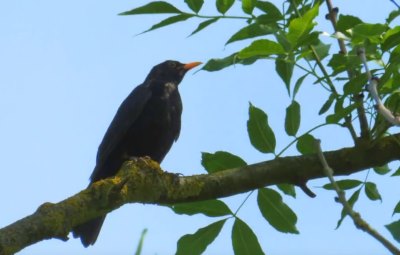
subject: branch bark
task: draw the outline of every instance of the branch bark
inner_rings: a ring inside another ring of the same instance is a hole
[[[182,176],[162,171],[158,164],[148,159],[126,162],[117,176],[97,182],[79,193],[56,204],[48,203],[43,204],[32,214],[0,230],[0,255],[6,255],[15,253],[30,245],[46,239],[55,238],[67,241],[69,232],[73,227],[91,219],[112,211],[127,203],[169,204],[198,201],[225,197],[245,192],[270,185],[285,183],[301,185],[309,180],[324,177],[324,173],[318,155],[312,155],[283,157],[268,161],[258,163],[240,168],[230,169],[212,174],[207,174],[188,176]],[[341,149],[324,153],[325,158],[337,176],[342,175],[349,175],[373,167],[383,165],[394,160],[400,159],[400,133],[391,136],[385,137],[365,145]]]

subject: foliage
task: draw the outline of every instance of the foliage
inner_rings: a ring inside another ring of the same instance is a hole
[[[254,0],[215,0],[215,8],[219,15],[212,16],[200,14],[204,1],[184,0],[189,10],[185,11],[179,9],[170,3],[159,1],[150,3],[120,14],[123,15],[154,14],[173,14],[171,16],[154,25],[144,32],[150,31],[192,18],[200,19],[199,26],[190,34],[193,35],[222,20],[235,19],[242,19],[244,26],[232,35],[228,35],[226,45],[245,40],[249,41],[248,46],[223,58],[209,60],[201,69],[211,72],[220,70],[236,64],[249,65],[260,60],[274,61],[276,72],[281,78],[291,100],[286,110],[284,127],[287,135],[293,137],[294,141],[277,153],[275,134],[268,122],[268,116],[266,112],[250,103],[247,127],[250,142],[257,151],[264,153],[271,153],[276,157],[283,155],[287,148],[295,144],[299,154],[315,154],[313,131],[328,125],[340,125],[349,130],[356,144],[361,140],[378,138],[385,134],[390,126],[377,115],[370,97],[362,97],[369,76],[362,68],[362,63],[358,55],[360,47],[365,49],[368,62],[374,63],[371,73],[380,76],[379,96],[385,99],[385,105],[394,113],[398,112],[400,101],[398,90],[400,85],[400,27],[391,24],[400,14],[397,10],[389,14],[385,22],[379,23],[365,23],[359,17],[348,15],[340,15],[331,20],[337,30],[328,37],[323,38],[322,32],[317,30],[315,20],[320,14],[320,9],[325,1],[319,0],[286,1],[282,7],[268,1]],[[176,213],[194,214],[202,213],[211,217],[226,217],[178,240],[177,254],[187,254],[190,242],[195,244],[190,250],[190,254],[201,254],[218,235],[226,220],[233,217],[232,243],[235,254],[264,254],[256,236],[248,225],[236,216],[240,208],[234,213],[220,200],[172,206]],[[273,189],[258,189],[258,205],[262,215],[276,230],[286,233],[299,233],[295,225],[297,220],[296,215],[283,200],[280,194]],[[296,101],[296,96],[305,80],[312,81],[326,90],[326,99],[318,114],[324,116],[323,123],[306,132],[298,134],[301,123],[301,102]],[[246,162],[239,157],[228,152],[219,151],[215,153],[203,153],[202,163],[208,173],[212,173],[226,169],[245,166]],[[342,190],[358,189],[350,196],[349,204],[354,207],[363,189],[367,198],[373,201],[382,199],[376,184],[369,180],[344,179],[336,182]],[[399,241],[400,225],[398,221],[387,225],[387,229]],[[295,197],[294,185],[283,184],[277,186],[284,194]],[[374,172],[380,175],[385,175],[391,171],[387,165],[374,168]],[[229,16],[232,6],[241,4],[242,13],[238,16]],[[356,122],[360,121],[361,137],[354,136]],[[340,50],[332,51],[332,44],[339,40]],[[337,227],[341,224],[347,212],[343,209]],[[293,77],[295,67],[302,73],[298,78]],[[367,134],[363,133],[363,125],[370,125]],[[332,184],[323,185],[323,189],[333,190]],[[400,201],[392,214],[399,214]],[[392,176],[400,175],[398,169]]]

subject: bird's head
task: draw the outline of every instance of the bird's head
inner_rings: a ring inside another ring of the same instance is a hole
[[[177,61],[169,60],[159,64],[154,67],[153,67],[148,76],[148,78],[150,78],[156,80],[175,83],[175,84],[179,84],[182,80],[187,71],[201,64],[201,62],[193,62],[185,64],[181,63]]]

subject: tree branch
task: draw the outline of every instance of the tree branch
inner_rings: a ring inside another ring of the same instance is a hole
[[[127,203],[171,204],[175,203],[199,201],[230,196],[270,185],[285,183],[300,185],[309,180],[324,177],[321,165],[317,155],[283,157],[239,168],[231,169],[215,173],[189,176],[180,176],[162,171],[158,164],[148,159],[142,159],[135,161],[128,161],[122,168],[117,176],[97,182],[79,193],[56,204],[46,203],[40,206],[36,212],[0,230],[0,255],[7,255],[15,253],[32,244],[46,239],[57,238],[65,241],[72,228],[88,220],[112,211]],[[365,145],[337,150],[323,153],[327,161],[337,175],[347,175],[373,167],[383,165],[389,162],[400,158],[400,147],[398,142],[400,134],[386,137]]]

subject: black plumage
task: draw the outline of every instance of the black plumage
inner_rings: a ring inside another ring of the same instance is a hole
[[[135,88],[123,102],[119,108],[106,133],[99,147],[96,160],[96,165],[90,178],[91,183],[115,175],[126,160],[132,157],[139,157],[148,156],[160,163],[171,148],[173,142],[177,140],[179,136],[181,125],[182,104],[178,88],[178,86],[187,71],[201,63],[196,62],[185,64],[175,61],[168,60],[152,68],[150,72],[143,83]],[[89,221],[74,228],[73,231],[74,237],[79,237],[85,247],[94,244],[97,238],[104,220],[104,216]]]

